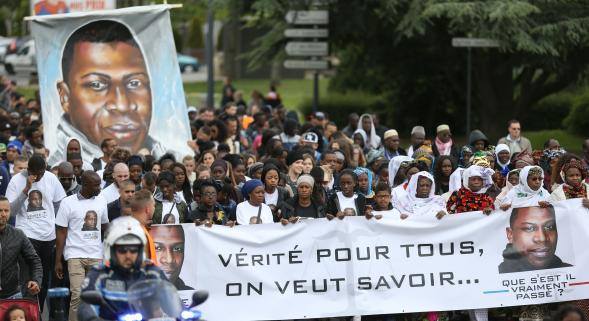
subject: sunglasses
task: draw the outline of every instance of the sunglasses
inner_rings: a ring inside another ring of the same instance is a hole
[[[116,252],[119,254],[124,254],[128,253],[135,254],[139,252],[139,247],[137,246],[117,246],[116,248]]]

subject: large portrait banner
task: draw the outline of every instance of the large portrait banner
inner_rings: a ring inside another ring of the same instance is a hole
[[[190,129],[186,112],[186,103],[171,28],[168,5],[151,6],[31,17],[31,27],[35,42],[43,116],[45,144],[50,151],[49,164],[54,165],[65,160],[68,143],[75,138],[80,144],[84,162],[91,163],[93,159],[102,156],[101,143],[108,138],[115,139],[119,147],[127,148],[133,153],[149,153],[158,157],[169,151],[180,157],[191,152],[186,142],[190,139]]]

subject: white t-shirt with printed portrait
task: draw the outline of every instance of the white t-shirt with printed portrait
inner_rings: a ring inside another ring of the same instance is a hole
[[[236,208],[236,213],[237,223],[241,225],[246,225],[251,224],[250,221],[253,217],[257,217],[260,210],[260,219],[262,224],[274,223],[273,218],[272,212],[269,206],[263,203],[261,205],[261,212],[260,207],[252,206],[247,200],[238,204]]]
[[[41,241],[51,241],[56,238],[55,229],[55,213],[53,204],[61,201],[66,195],[64,190],[57,177],[49,171],[45,171],[43,177],[37,182],[33,182],[26,199],[20,208],[15,209],[15,213],[11,213],[16,217],[16,222],[15,227],[21,229],[25,234],[29,238]],[[13,176],[7,188],[6,195],[10,203],[13,203],[16,199],[20,197],[26,185],[28,173],[25,171]]]
[[[176,202],[172,202],[165,200],[162,203],[162,220],[161,224],[179,224],[180,222],[180,218]],[[173,222],[168,218],[168,214],[170,214],[174,217]]]
[[[108,223],[107,201],[100,195],[89,199],[84,199],[79,193],[67,197],[62,201],[58,211],[55,224],[62,227],[67,227],[67,236],[64,248],[64,258],[67,260],[75,258],[85,258],[102,259],[101,225]]]

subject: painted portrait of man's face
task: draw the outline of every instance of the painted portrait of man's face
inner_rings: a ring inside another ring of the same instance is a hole
[[[120,147],[128,148],[134,153],[143,147],[148,134],[152,113],[152,99],[149,76],[145,60],[141,50],[127,27],[117,22],[102,20],[90,23],[80,28],[72,34],[65,45],[62,61],[63,80],[57,84],[58,91],[62,108],[71,125],[86,136],[89,141],[98,147],[105,138],[114,138]]]
[[[150,232],[154,240],[155,245],[156,255],[160,267],[164,272],[170,281],[170,282],[174,283],[178,280],[182,267],[184,259],[184,253],[185,241],[182,226],[177,225],[173,226],[165,226],[161,225],[152,228]]]
[[[517,252],[524,257],[533,266],[539,269],[546,268],[549,263],[554,259],[558,238],[557,226],[554,213],[547,208],[533,207],[519,209],[520,213],[514,221],[512,225],[507,230],[507,236],[509,241]]]

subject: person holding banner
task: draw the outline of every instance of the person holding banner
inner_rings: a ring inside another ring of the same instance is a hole
[[[258,224],[263,224],[274,223],[272,211],[268,205],[264,204],[264,186],[261,180],[253,179],[246,182],[245,183],[242,188],[242,193],[245,199],[245,200],[237,205],[236,212],[237,222],[239,225]]]
[[[340,175],[340,182],[341,191],[334,193],[329,199],[327,203],[326,216],[330,220],[336,217],[343,219],[344,216],[352,216],[363,215],[366,209],[366,200],[364,196],[355,192],[358,181],[356,174],[350,169],[344,169]]]
[[[224,225],[233,226],[235,221],[230,221],[228,217],[221,206],[217,201],[217,195],[220,189],[219,185],[210,180],[199,180],[194,183],[195,189],[198,188],[200,198],[196,209],[191,212],[192,219],[196,225],[204,224],[209,226],[216,225]]]
[[[312,198],[313,190],[315,186],[315,180],[311,175],[303,174],[297,180],[297,193],[294,197],[280,203],[280,211],[282,215],[281,223],[285,225],[289,223],[295,223],[302,219],[312,219],[325,217],[324,206]]]
[[[494,208],[494,200],[484,192],[492,185],[492,181],[491,177],[494,171],[490,169],[476,165],[473,165],[464,170],[462,177],[462,181],[463,187],[452,193],[446,205],[449,214],[454,214],[475,211],[482,211],[488,215]]]
[[[399,202],[404,198],[407,193],[408,184],[412,176],[417,173],[423,171],[428,171],[427,165],[421,162],[411,161],[406,166],[400,166],[400,172],[404,167],[405,173],[406,181],[397,186],[392,189],[391,195],[391,201],[394,208],[399,208],[400,206]],[[397,157],[392,160],[394,160],[401,157]]]
[[[530,206],[541,206],[545,207],[549,205],[548,203],[550,195],[542,186],[544,179],[544,173],[541,167],[537,166],[526,166],[521,169],[519,177],[519,184],[509,191],[501,203],[500,208],[505,211],[512,207],[514,208]]]
[[[406,194],[399,202],[400,206],[396,209],[399,210],[401,219],[405,219],[411,216],[434,216],[438,219],[442,219],[446,214],[445,202],[441,196],[435,194],[435,185],[433,176],[425,171],[421,171],[411,177]]]

